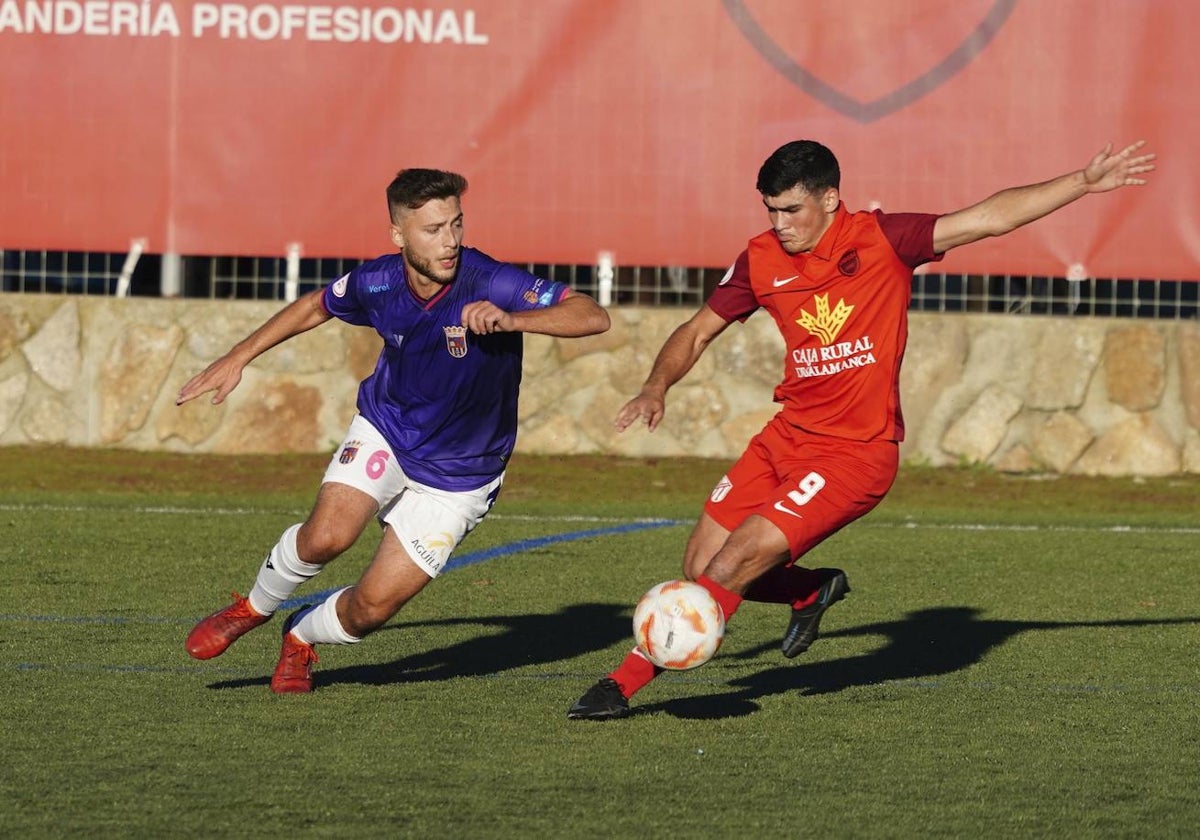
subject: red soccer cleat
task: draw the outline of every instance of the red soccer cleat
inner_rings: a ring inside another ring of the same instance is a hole
[[[290,616],[285,626],[280,656],[271,681],[271,689],[275,694],[306,693],[313,691],[312,665],[318,658],[313,645],[298,640],[290,631],[296,620],[306,611],[302,610]]]
[[[269,620],[271,616],[257,614],[249,604],[248,599],[235,592],[230,594],[233,599],[233,604],[218,611],[201,620],[192,630],[186,639],[185,646],[189,654],[194,658],[203,660],[215,657],[222,653],[236,640],[249,631]]]

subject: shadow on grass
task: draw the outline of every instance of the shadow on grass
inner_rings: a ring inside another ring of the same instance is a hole
[[[436,681],[475,676],[485,676],[516,668],[565,660],[605,648],[631,636],[628,604],[573,604],[553,614],[534,614],[457,618],[386,625],[361,644],[376,646],[389,634],[416,629],[474,625],[501,628],[501,632],[480,635],[448,646],[436,647],[386,663],[324,669],[318,665],[314,670],[314,688],[339,683],[379,685],[407,682]],[[260,678],[226,680],[209,684],[214,690],[269,684],[270,673]],[[333,646],[320,646],[318,652],[333,650]]]
[[[1200,618],[1056,622],[979,619],[980,610],[969,607],[938,607],[912,612],[902,619],[823,633],[819,645],[834,648],[836,640],[861,636],[882,637],[885,643],[874,651],[854,657],[805,662],[805,657],[731,681],[734,691],[633,706],[634,714],[666,713],[684,719],[713,719],[739,717],[755,713],[760,698],[793,692],[809,696],[898,680],[929,680],[967,668],[1016,635],[1027,632],[1079,628],[1133,628],[1200,623]],[[385,663],[323,669],[318,665],[314,672],[315,688],[341,683],[375,685],[444,680],[494,674],[521,667],[563,661],[612,646],[631,637],[627,605],[589,603],[568,606],[556,613],[457,618],[386,625],[364,644],[377,645],[389,633],[470,625],[500,628],[500,632],[480,634],[453,644],[433,648]],[[214,690],[266,685],[270,678],[269,671],[261,677],[226,680],[209,684]],[[738,653],[737,659],[754,660],[767,656],[781,656],[773,642]]]
[[[979,610],[968,607],[942,607],[911,612],[902,620],[878,623],[822,634],[820,645],[829,644],[831,640],[861,636],[880,636],[886,640],[883,646],[867,654],[805,664],[802,658],[784,666],[766,670],[729,682],[739,690],[706,696],[676,699],[634,708],[637,714],[663,712],[679,718],[710,719],[741,717],[757,711],[759,698],[796,691],[805,696],[835,692],[851,687],[872,685],[895,680],[928,680],[967,668],[980,660],[986,653],[1024,632],[1091,627],[1102,628],[1133,628],[1200,623],[1200,618],[1063,622],[1018,621],[979,619]],[[779,656],[776,646],[766,645],[738,654],[739,658],[754,659],[770,651]]]

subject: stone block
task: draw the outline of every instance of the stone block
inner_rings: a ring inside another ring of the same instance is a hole
[[[142,427],[162,389],[183,339],[183,332],[176,324],[163,328],[134,324],[122,332],[106,354],[97,383],[100,395],[100,442],[109,445],[119,442],[130,432]]]
[[[1200,432],[1190,428],[1185,434],[1184,444],[1182,450],[1182,462],[1181,467],[1184,472],[1192,474],[1200,474]]]
[[[9,358],[17,349],[33,332],[33,325],[28,313],[24,310],[14,305],[4,305],[4,300],[0,297],[0,363]]]
[[[164,403],[156,415],[155,432],[158,441],[163,442],[176,439],[194,448],[211,438],[221,426],[227,410],[227,404],[211,405],[212,394],[207,394],[180,405],[176,406],[172,395],[177,394],[188,378],[180,372],[172,378],[168,387],[164,389],[164,396],[170,398],[170,404]]]
[[[732,417],[720,425],[719,429],[724,441],[724,451],[727,457],[732,457],[741,453],[751,438],[760,432],[763,428],[778,412],[779,406],[772,404],[762,409],[745,412]]]
[[[1093,375],[1100,360],[1105,339],[1104,326],[1082,321],[1073,321],[1067,324],[1048,323],[1035,350],[1034,367],[1024,402],[1030,409],[1055,410],[1078,408],[1083,402]],[[1025,353],[1027,348],[1014,348],[1014,353]]]
[[[1188,423],[1194,429],[1200,430],[1200,324],[1180,324],[1178,333],[1179,343],[1178,353],[1181,379],[1180,396]]]
[[[1095,435],[1091,428],[1070,412],[1061,411],[1053,413],[1040,422],[1034,423],[1032,430],[1032,446],[1037,458],[1058,473],[1065,473],[1094,439]]]
[[[541,454],[556,455],[576,454],[580,452],[580,430],[574,418],[564,413],[556,413],[544,418],[542,422],[525,426],[518,436],[516,451]]]
[[[64,398],[56,393],[44,393],[31,399],[31,404],[21,413],[20,426],[30,442],[39,444],[86,443],[81,434],[82,424]]]
[[[667,409],[661,426],[685,446],[694,446],[713,428],[721,423],[728,415],[729,407],[718,390],[709,384],[686,385],[680,382],[668,394]]]
[[[1181,466],[1180,448],[1150,414],[1140,414],[1114,426],[1096,440],[1092,446],[1078,459],[1071,472],[1087,475],[1122,476],[1140,475],[1145,476],[1159,476],[1179,473]]]
[[[750,319],[744,324],[731,324],[706,353],[711,355],[715,375],[732,378],[756,385],[763,389],[767,399],[784,377],[786,347],[772,319],[760,313]]]
[[[212,451],[225,454],[306,452],[318,451],[327,445],[318,420],[322,406],[322,397],[318,389],[287,379],[269,381],[243,381],[231,399],[225,422],[213,443]]]
[[[942,441],[942,449],[968,463],[986,463],[1002,442],[1007,434],[1009,423],[1023,407],[1019,398],[1001,388],[992,386],[985,389],[968,409],[951,425]]]
[[[625,318],[612,317],[610,313],[611,325],[609,330],[597,335],[554,341],[559,360],[563,363],[568,363],[582,356],[593,354],[607,354],[627,344],[630,339],[630,327]]]
[[[62,305],[21,348],[31,369],[39,379],[57,391],[65,393],[71,390],[79,379],[82,363],[80,344],[80,323],[77,302],[72,299]]]
[[[1029,449],[1024,444],[1018,443],[1010,448],[1001,456],[993,460],[992,465],[995,469],[1001,472],[1015,474],[1023,474],[1037,471],[1038,465]]]
[[[346,341],[346,366],[351,376],[359,382],[368,377],[374,370],[379,356],[383,347],[383,340],[378,334],[372,330],[361,328],[352,328],[347,330]]]
[[[29,383],[29,375],[24,371],[20,371],[0,381],[0,437],[6,432],[15,419],[23,403]]]
[[[1136,326],[1110,330],[1106,336],[1104,354],[1104,367],[1107,392],[1110,400],[1132,412],[1146,411],[1157,406],[1162,398],[1166,376],[1165,340],[1161,331],[1153,326]]]
[[[970,345],[967,323],[963,319],[942,317],[914,319],[910,328],[906,358],[901,368],[900,383],[901,403],[906,429],[914,431],[906,437],[905,450],[916,445],[916,431],[925,427],[926,422],[933,414],[941,395],[961,381]]]

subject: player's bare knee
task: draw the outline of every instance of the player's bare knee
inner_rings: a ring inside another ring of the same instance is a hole
[[[304,562],[316,564],[325,564],[334,559],[353,545],[358,536],[337,527],[309,521],[304,524],[297,535],[297,552]]]
[[[360,638],[376,630],[389,620],[394,613],[390,606],[370,600],[364,597],[359,587],[349,590],[338,605],[338,617],[346,632]]]

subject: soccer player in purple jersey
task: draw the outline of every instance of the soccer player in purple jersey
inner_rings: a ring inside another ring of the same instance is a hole
[[[359,387],[356,415],[328,467],[308,520],[287,529],[263,561],[250,594],[200,621],[186,638],[186,650],[198,660],[215,657],[246,632],[262,624],[305,582],[354,543],[374,517],[384,529],[373,559],[357,583],[292,614],[284,624],[282,650],[270,686],[275,693],[311,692],[315,644],[354,644],[386,622],[442,570],[455,547],[482,520],[497,497],[516,438],[523,331],[567,338],[602,333],[610,326],[608,314],[590,298],[556,282],[540,279],[463,245],[463,214],[460,200],[468,185],[460,174],[428,169],[402,170],[387,188],[391,239],[400,251],[365,263],[338,280],[291,303],[182,387],[177,405],[212,391],[217,405],[239,384],[244,367],[267,349],[334,318],[375,329],[385,341],[374,372]]]

